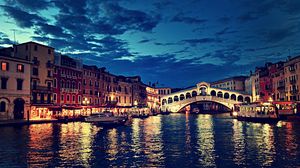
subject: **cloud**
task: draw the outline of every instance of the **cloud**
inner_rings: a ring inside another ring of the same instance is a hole
[[[237,31],[232,30],[231,32],[229,27],[225,27],[225,28],[215,33],[215,35],[222,35],[236,33]]]
[[[10,40],[6,34],[2,32],[0,32],[0,45],[10,45],[14,44],[14,42]]]
[[[43,36],[52,35],[57,38],[72,38],[72,35],[68,33],[65,33],[65,32],[61,27],[53,25],[51,25],[43,23],[40,23],[36,25],[39,26],[39,30],[38,28],[35,32],[38,36],[39,35]]]
[[[37,23],[42,22],[46,22],[46,20],[45,19],[41,17],[36,14],[32,14],[24,11],[16,7],[16,8],[8,6],[2,5],[0,7],[4,9],[4,10],[7,14],[7,16],[11,17],[16,21],[17,25],[21,27],[22,28],[29,28],[33,26]]]
[[[222,41],[221,39],[211,38],[202,38],[198,39],[186,39],[181,41],[181,42],[186,43],[187,43],[192,46],[197,46],[198,44],[213,43],[221,43]]]
[[[201,24],[207,22],[207,20],[206,19],[202,19],[195,17],[184,16],[182,13],[179,13],[175,15],[171,20],[173,22],[182,22],[188,24]]]
[[[138,41],[138,43],[147,43],[153,41],[155,39],[145,39]]]
[[[46,0],[6,0],[7,4],[13,5],[17,5],[23,8],[24,9],[37,10],[41,10],[46,9],[50,6],[51,6],[50,2]]]
[[[295,34],[298,30],[298,28],[293,26],[283,26],[285,27],[277,28],[271,28],[266,30],[262,33],[265,37],[265,40],[269,43],[274,43],[279,42],[290,37]]]

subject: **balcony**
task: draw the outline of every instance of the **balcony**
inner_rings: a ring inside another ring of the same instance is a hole
[[[290,91],[291,95],[292,93],[293,95],[298,93],[300,91],[298,89],[294,89]]]
[[[50,62],[49,61],[46,63],[46,67],[49,68],[53,68],[54,65]]]
[[[53,89],[51,86],[50,88],[46,86],[33,86],[32,89],[34,91],[43,91],[52,92],[53,90]]]
[[[295,80],[290,80],[290,84],[292,85],[296,84],[297,81]]]
[[[33,60],[33,65],[39,66],[40,65],[40,61],[36,60]]]
[[[69,93],[73,93],[78,94],[79,92],[79,90],[78,89],[64,88],[59,89],[61,90],[61,92]]]
[[[277,88],[277,90],[285,90],[285,85],[279,85]]]

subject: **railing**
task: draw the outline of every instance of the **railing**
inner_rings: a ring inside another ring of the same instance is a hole
[[[291,93],[292,94],[296,94],[300,91],[298,89],[294,89],[290,91]]]
[[[79,91],[78,89],[64,88],[61,88],[61,90],[62,92],[75,93],[77,94]]]
[[[165,102],[164,105],[172,104],[175,103],[179,103],[183,104],[193,101],[216,101],[232,104],[236,104],[237,102],[242,103],[236,100],[227,99],[214,96],[201,96],[197,95],[199,96],[189,98],[182,100],[176,101],[172,101],[172,103],[168,103],[168,99],[166,104]]]
[[[35,86],[34,85],[33,90],[44,91],[53,91],[53,89],[51,86],[50,88],[46,86]]]
[[[296,80],[290,80],[290,84],[296,84]]]
[[[33,65],[37,65],[37,67],[40,63],[41,62],[37,60],[33,60]]]

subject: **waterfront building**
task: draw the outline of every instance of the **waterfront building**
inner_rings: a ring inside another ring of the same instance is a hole
[[[100,78],[100,72],[97,66],[95,66],[83,65],[83,69],[82,94],[83,97],[82,102],[83,108],[87,109],[84,111],[88,114],[95,112],[99,112],[100,110],[100,95],[101,93],[99,92],[100,84],[99,82]]]
[[[271,65],[270,78],[271,76],[272,82],[272,88],[273,95],[272,99],[275,101],[285,101],[286,94],[285,93],[285,81],[284,66],[284,62],[280,62],[282,61],[275,63]]]
[[[158,99],[160,103],[161,101],[161,97],[166,96],[164,95],[171,94],[172,93],[172,89],[167,87],[163,87],[165,88],[156,88],[158,92]]]
[[[273,96],[272,93],[272,81],[269,75],[268,65],[267,64],[263,67],[257,67],[255,71],[256,76],[256,80],[257,80],[255,84],[256,95],[259,95],[259,100],[262,101],[267,101]]]
[[[296,56],[298,57],[290,58],[284,63],[284,68],[285,84],[286,100],[289,101],[300,101],[300,95],[299,91],[300,81],[298,78],[300,77],[300,56]]]
[[[31,98],[30,101],[31,107],[30,116],[29,114],[30,119],[51,118],[52,114],[51,108],[53,105],[52,96],[53,90],[53,86],[54,52],[54,48],[47,46],[34,42],[28,42],[20,44],[16,45],[13,45],[13,47],[1,49],[1,52],[4,52],[13,56],[14,58],[26,60],[30,62],[31,67],[29,72],[31,84],[30,89]]]
[[[147,97],[147,105],[151,110],[158,111],[160,106],[159,96],[158,92],[159,90],[153,87],[148,86],[146,87]]]
[[[234,76],[236,77],[232,77],[216,81],[211,83],[211,86],[217,88],[225,89],[235,91],[245,91],[245,79],[248,77],[244,76]]]
[[[55,64],[53,76],[54,76],[53,89],[54,90],[53,97],[53,101],[55,105],[60,107],[62,111],[62,116],[76,116],[80,115],[81,104],[82,100],[82,87],[81,89],[82,81],[82,61],[57,53],[55,55]]]
[[[146,89],[147,85],[146,85],[141,81],[141,77],[139,76],[135,76],[131,77],[127,77],[128,79],[132,84],[132,101],[134,106],[139,107],[146,107],[147,105],[147,93]]]
[[[117,91],[116,93],[116,97],[118,97],[117,107],[118,106],[122,108],[132,107],[133,103],[132,105],[132,86],[131,82],[125,77],[123,76],[119,76],[117,77],[118,85]],[[124,109],[123,111],[125,111]]]
[[[30,71],[31,69],[29,60],[13,57],[10,52],[5,55],[0,54],[0,93],[1,91],[0,98],[0,120],[20,119],[27,118],[29,114],[30,110]],[[10,50],[13,51],[12,47]]]

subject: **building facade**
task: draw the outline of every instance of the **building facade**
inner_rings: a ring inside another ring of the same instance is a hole
[[[5,56],[0,56],[0,96],[0,120],[23,119],[28,117],[30,110],[30,71],[31,69],[30,62],[27,60],[13,57],[13,56],[9,54]]]
[[[245,91],[245,79],[248,77],[244,76],[235,76],[237,77],[233,77],[224,79],[217,81],[211,83],[211,87],[219,88],[235,91]]]
[[[285,88],[286,97],[285,100],[290,101],[300,101],[300,95],[299,91],[300,81],[299,79],[300,75],[300,56],[296,56],[298,57],[290,58],[284,64]]]
[[[80,60],[77,60],[64,55],[58,54],[56,54],[55,57],[54,79],[53,86],[54,90],[53,97],[54,104],[62,106],[62,105],[67,106],[76,106],[81,105],[82,99],[82,64]]]

